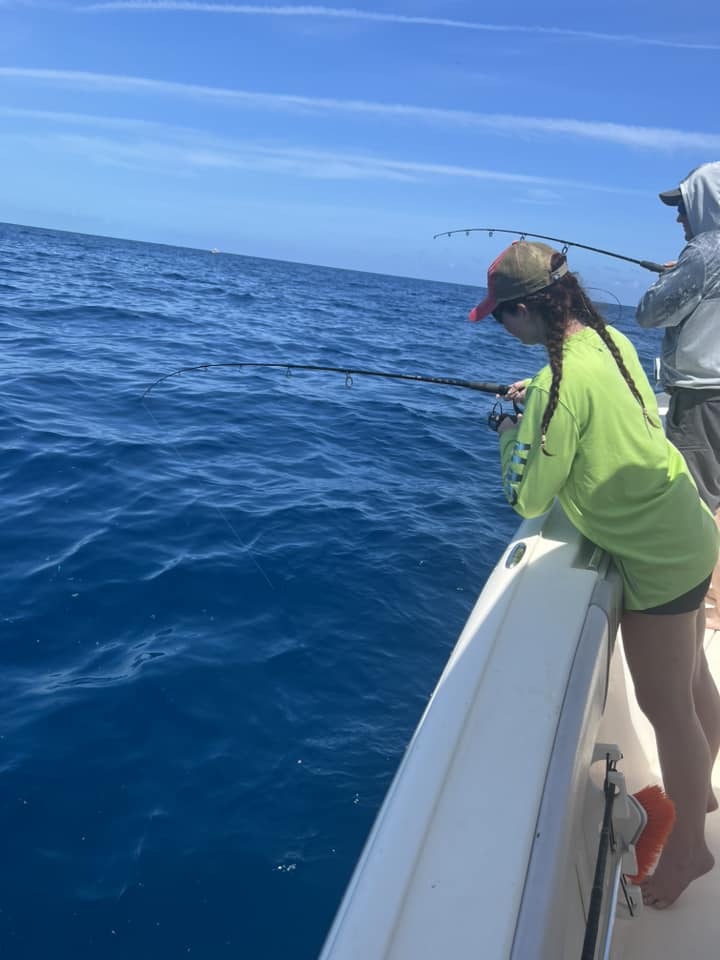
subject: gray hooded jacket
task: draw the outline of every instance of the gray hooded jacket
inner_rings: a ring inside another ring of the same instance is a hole
[[[662,386],[698,389],[720,389],[720,161],[705,164],[692,171],[679,186],[693,237],[683,249],[675,267],[663,273],[641,299],[637,312],[637,320],[644,328],[664,328],[661,374]]]

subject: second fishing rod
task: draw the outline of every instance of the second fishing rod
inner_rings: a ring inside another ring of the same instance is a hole
[[[566,253],[570,247],[582,249],[605,256],[635,264],[649,271],[656,273],[662,273],[667,269],[667,265],[657,263],[649,260],[630,257],[626,255],[585,244],[556,237],[524,231],[490,227],[470,227],[450,230],[435,234],[433,239],[461,234],[467,235],[478,232],[487,233],[491,238],[495,233],[519,236],[521,240],[529,237],[557,243],[562,245],[562,252]]]

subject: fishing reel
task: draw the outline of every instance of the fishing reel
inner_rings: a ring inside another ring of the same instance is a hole
[[[498,432],[499,427],[502,422],[507,419],[511,420],[514,425],[518,424],[522,410],[513,399],[513,408],[514,412],[511,414],[504,411],[501,400],[497,400],[494,404],[491,411],[488,416],[488,427],[495,432]]]

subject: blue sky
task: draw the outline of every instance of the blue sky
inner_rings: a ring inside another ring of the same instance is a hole
[[[682,231],[656,197],[699,163],[720,158],[720,129],[717,91],[720,62],[720,12],[717,3],[699,2],[684,16],[676,2],[532,3],[486,4],[464,0],[358,0],[350,5],[254,5],[190,2],[49,2],[0,0],[0,220],[448,281],[483,283],[486,266],[507,241],[478,235],[433,241],[434,232],[468,226],[506,227],[550,234],[653,260],[674,259],[682,245]],[[653,277],[643,270],[589,254],[573,253],[570,262],[586,279],[633,303]]]

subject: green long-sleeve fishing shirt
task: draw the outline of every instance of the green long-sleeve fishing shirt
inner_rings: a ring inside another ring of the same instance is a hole
[[[503,485],[509,502],[522,517],[535,517],[547,511],[556,496],[576,529],[612,555],[624,579],[626,609],[641,610],[666,603],[698,585],[711,572],[718,555],[718,532],[709,509],[702,502],[682,456],[666,438],[660,424],[656,399],[630,340],[613,328],[607,327],[655,425],[647,424],[640,406],[619,370],[614,358],[596,332],[586,327],[564,341],[563,371],[558,403],[547,432],[545,456],[540,449],[541,424],[552,380],[550,366],[544,367],[528,385],[524,416],[516,428],[505,431],[500,438]]]

